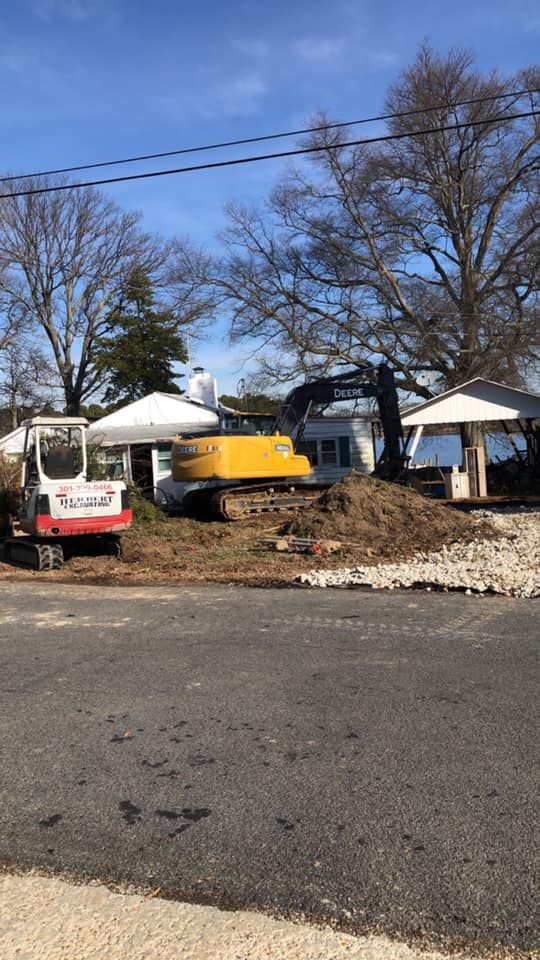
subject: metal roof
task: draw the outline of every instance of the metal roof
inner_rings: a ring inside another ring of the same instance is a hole
[[[523,390],[478,377],[404,411],[400,414],[404,427],[423,425],[443,425],[476,422],[513,421],[531,418],[540,420],[540,396]]]
[[[79,426],[87,426],[88,422],[87,418],[78,416],[65,416],[59,414],[56,416],[38,416],[22,421],[21,427],[25,428],[32,425],[41,426],[64,426],[68,427]]]
[[[100,446],[124,446],[129,444],[156,443],[161,441],[165,443],[171,443],[176,435],[190,435],[208,432],[209,425],[199,422],[192,423],[182,422],[182,423],[134,425],[103,427],[92,426],[88,433],[88,439],[90,443],[95,443]],[[216,416],[215,426],[218,430],[218,421]]]

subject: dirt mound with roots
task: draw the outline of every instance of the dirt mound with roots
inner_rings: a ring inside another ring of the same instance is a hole
[[[364,557],[377,559],[407,557],[418,551],[431,551],[459,540],[466,543],[476,539],[489,539],[495,535],[489,524],[474,519],[456,509],[426,498],[410,488],[375,479],[354,471],[322,494],[315,503],[303,509],[292,519],[282,526],[280,533],[284,535],[338,541],[363,547]]]

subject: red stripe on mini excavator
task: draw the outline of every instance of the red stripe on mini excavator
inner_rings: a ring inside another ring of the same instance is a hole
[[[54,518],[49,515],[38,515],[32,523],[28,524],[21,520],[21,528],[26,532],[45,537],[57,537],[121,532],[129,527],[132,521],[132,509],[125,509],[116,515],[105,517],[86,517],[59,519]]]

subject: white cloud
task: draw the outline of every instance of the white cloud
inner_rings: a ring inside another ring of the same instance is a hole
[[[237,37],[232,40],[232,47],[247,57],[259,60],[265,59],[270,54],[270,48],[268,43],[258,38],[242,37]]]
[[[0,53],[0,71],[16,75],[25,74],[29,66],[33,66],[34,62],[27,49],[13,44],[11,47],[4,48]]]
[[[345,40],[341,37],[306,36],[293,41],[292,48],[294,54],[308,61],[327,62],[332,62],[343,55],[345,47]]]
[[[299,58],[318,66],[332,66],[343,70],[350,64],[351,58],[346,56],[347,50],[351,48],[350,38],[338,37],[307,36],[293,41],[291,48],[293,53]],[[386,48],[379,49],[373,46],[369,46],[366,41],[356,42],[356,60],[359,48],[361,48],[363,65],[370,68],[377,67],[384,67],[396,63],[399,58],[394,52]]]
[[[222,85],[217,95],[225,113],[229,115],[244,115],[254,113],[258,108],[260,99],[267,91],[266,83],[255,73],[234,78]]]
[[[212,119],[222,116],[248,116],[256,114],[260,110],[261,101],[269,89],[262,77],[255,73],[237,74],[226,79],[204,76],[199,79],[195,77],[192,86],[188,89],[184,89],[157,100],[169,115],[193,115],[206,119]]]
[[[96,17],[105,17],[108,21],[111,10],[109,4],[103,0],[31,0],[31,11],[43,20],[50,20],[59,19],[66,20],[74,24],[80,24]]]
[[[370,50],[365,54],[369,62],[375,65],[379,65],[383,67],[397,63],[400,58],[398,56],[395,52],[388,50]]]

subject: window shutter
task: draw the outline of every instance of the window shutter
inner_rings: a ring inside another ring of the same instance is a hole
[[[342,436],[338,438],[339,448],[339,465],[342,467],[351,467],[351,461],[350,440],[349,436]]]

